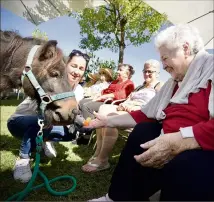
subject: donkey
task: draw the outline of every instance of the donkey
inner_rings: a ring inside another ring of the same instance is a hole
[[[21,82],[21,77],[26,67],[25,67],[28,55],[32,48],[36,45],[40,45],[34,54],[31,66],[33,75],[44,91],[46,93],[49,95],[57,94],[65,92],[72,92],[68,79],[66,66],[62,51],[62,50],[57,47],[57,41],[54,40],[46,41],[29,37],[23,38],[18,34],[12,31],[0,31],[0,37],[1,41],[0,52],[0,69],[1,73],[0,78],[0,92],[7,89],[23,87],[25,94],[33,99],[36,99],[39,106],[41,103],[41,98],[35,88],[27,77],[24,78],[23,82]],[[57,100],[50,103],[48,103],[44,111],[44,115],[47,122],[57,125],[60,124],[70,124],[73,120],[73,115],[72,110],[77,108],[77,103],[75,97],[69,97],[69,98]]]

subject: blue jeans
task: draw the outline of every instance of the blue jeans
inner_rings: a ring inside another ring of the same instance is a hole
[[[22,139],[20,150],[20,152],[19,154],[21,158],[29,158],[30,155],[32,150],[35,149],[36,145],[35,139],[40,128],[37,122],[38,120],[38,116],[31,116],[27,115],[29,116],[22,116],[16,117],[8,121],[7,125],[8,129],[13,136],[18,138]],[[43,132],[43,137],[45,137],[50,133],[51,129],[52,128],[48,129],[44,129]]]
[[[36,144],[35,140],[38,132],[40,128],[37,122],[38,120],[38,116],[33,116],[27,115],[29,116],[22,116],[16,117],[8,121],[7,125],[8,129],[13,136],[22,139],[22,141],[19,154],[21,158],[29,158],[30,155],[32,150],[36,148]],[[47,129],[43,129],[43,136],[46,140],[57,141],[70,141],[75,138],[74,137],[70,135],[69,136],[68,128],[63,126],[54,126],[51,128]]]

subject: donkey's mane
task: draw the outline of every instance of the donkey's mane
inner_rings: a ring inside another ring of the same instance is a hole
[[[24,42],[27,41],[31,41],[33,45],[40,45],[46,42],[46,41],[41,39],[30,37],[24,37],[24,38],[20,36],[17,32],[11,31],[4,31],[0,30],[1,34],[1,40],[10,41],[11,41],[11,45],[10,43],[11,47],[14,43],[14,40],[18,42],[20,41]]]
[[[4,48],[7,48],[3,51],[2,64],[2,71],[6,71],[10,69],[10,66],[13,59],[14,54],[18,48],[19,49],[21,46],[25,45],[30,51],[30,48],[34,45],[42,45],[48,42],[46,41],[41,39],[30,37],[22,37],[17,33],[13,31],[4,31],[0,30],[1,36],[1,42],[9,44]],[[51,59],[49,64],[52,66],[55,66],[62,58],[62,52],[58,47],[56,56]]]
[[[27,42],[31,42],[32,45],[40,45],[44,43],[44,41],[39,39],[35,39],[31,37],[22,38],[24,37],[22,37],[17,33],[13,31],[0,31],[1,35],[1,43],[5,43],[7,44],[5,48],[5,50],[3,50],[2,57],[2,65],[1,70],[4,71],[4,72],[9,70],[13,59],[13,57],[17,49],[18,49]]]

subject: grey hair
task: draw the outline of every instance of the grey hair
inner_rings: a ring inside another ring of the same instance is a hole
[[[156,60],[152,59],[148,60],[144,63],[144,65],[147,64],[150,66],[154,67],[157,71],[159,74],[160,70],[160,62]]]
[[[165,46],[170,49],[177,49],[182,47],[186,42],[189,44],[191,52],[190,54],[193,55],[197,54],[200,50],[204,49],[204,43],[202,38],[199,33],[198,29],[194,27],[189,24],[181,24],[177,25],[169,27],[162,31],[156,36],[155,41],[155,45],[158,50],[161,46]]]

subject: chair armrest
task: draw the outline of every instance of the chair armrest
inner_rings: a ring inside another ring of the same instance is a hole
[[[126,100],[125,98],[123,99],[116,100],[111,103],[113,105],[118,105]]]
[[[107,102],[109,102],[113,100],[113,98],[110,98],[106,99],[103,103],[103,104],[107,104]]]

